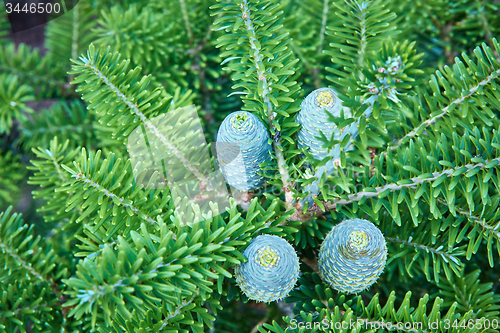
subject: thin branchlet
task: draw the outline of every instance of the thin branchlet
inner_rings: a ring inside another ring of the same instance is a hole
[[[469,90],[469,93],[459,98],[453,100],[450,104],[443,108],[439,114],[431,118],[426,120],[419,125],[414,129],[398,141],[396,145],[390,146],[390,149],[395,149],[405,143],[411,138],[418,136],[419,132],[421,133],[423,129],[431,125],[435,124],[436,120],[437,120],[449,114],[451,108],[455,105],[461,105],[465,101],[472,97],[479,91],[480,87],[484,87],[500,76],[500,70],[496,70],[483,80]]]

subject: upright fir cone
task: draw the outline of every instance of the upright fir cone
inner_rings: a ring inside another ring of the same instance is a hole
[[[372,223],[366,220],[360,219],[351,219],[343,222],[335,226],[329,233],[323,242],[320,249],[318,261],[320,276],[337,291],[352,294],[360,292],[368,288],[374,284],[384,269],[387,257],[387,249],[385,239],[380,230]]]
[[[285,240],[277,236],[271,235],[261,235],[253,239],[243,253],[248,260],[247,262],[237,266],[235,270],[236,283],[249,299],[268,303],[282,299],[287,296],[294,287],[297,281],[299,274],[299,259],[293,247]]]
[[[221,170],[228,184],[241,191],[255,190],[262,186],[265,181],[264,177],[257,174],[262,171],[260,167],[261,163],[271,160],[270,150],[272,149],[269,142],[270,138],[266,128],[256,116],[246,111],[240,111],[232,113],[225,118],[218,131],[216,148]]]
[[[321,137],[320,132],[324,134],[328,140],[334,133],[334,139],[339,140],[343,129],[338,129],[334,122],[328,120],[329,117],[325,110],[335,117],[340,117],[342,108],[344,111],[344,117],[347,118],[351,117],[350,109],[342,106],[342,102],[337,96],[337,92],[330,88],[319,88],[308,95],[301,104],[301,109],[296,118],[296,122],[302,125],[301,129],[298,133],[298,145],[300,148],[305,147],[309,147],[310,152],[315,159],[321,160],[328,155],[328,149],[323,147],[324,143],[320,141],[317,137]]]

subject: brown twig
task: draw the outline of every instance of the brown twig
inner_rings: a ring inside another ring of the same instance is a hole
[[[314,272],[319,273],[319,268],[318,263],[316,258],[312,260],[304,257],[305,258],[301,258],[302,263],[303,262],[311,268]]]

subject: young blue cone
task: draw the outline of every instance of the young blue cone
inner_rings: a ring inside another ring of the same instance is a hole
[[[328,234],[321,246],[318,261],[320,276],[337,291],[352,294],[356,294],[368,288],[375,283],[385,267],[387,256],[387,249],[385,239],[380,230],[372,223],[366,220],[360,219],[351,219],[343,222],[335,226]]]
[[[315,159],[321,160],[328,155],[328,149],[323,147],[324,143],[317,138],[323,133],[328,140],[334,134],[334,139],[339,140],[342,133],[342,129],[338,129],[333,121],[329,120],[328,112],[334,117],[340,117],[342,109],[344,112],[344,117],[347,118],[351,117],[350,109],[342,107],[342,101],[338,98],[337,93],[334,89],[328,88],[319,88],[310,93],[301,104],[301,109],[296,118],[296,122],[302,125],[301,129],[298,133],[298,144],[299,148],[308,147],[310,152]]]
[[[249,299],[268,303],[282,299],[287,296],[296,284],[299,274],[299,259],[293,247],[285,240],[277,236],[271,235],[260,235],[253,239],[243,253],[248,260],[247,262],[237,266],[235,270],[236,283]]]
[[[258,189],[264,184],[265,178],[258,174],[262,171],[260,167],[261,163],[271,160],[270,150],[272,149],[269,140],[270,138],[266,128],[256,116],[246,111],[240,111],[229,114],[224,120],[219,129],[217,137],[217,156],[221,170],[228,184],[241,191],[246,191]]]

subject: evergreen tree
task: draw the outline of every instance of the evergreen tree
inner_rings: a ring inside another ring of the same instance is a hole
[[[500,9],[496,1],[472,0],[449,1],[331,0],[156,0],[146,1],[80,0],[75,8],[45,25],[45,53],[13,41],[6,14],[0,11],[0,332],[382,332],[390,329],[412,332],[500,332],[500,95],[498,88],[500,73]]]

